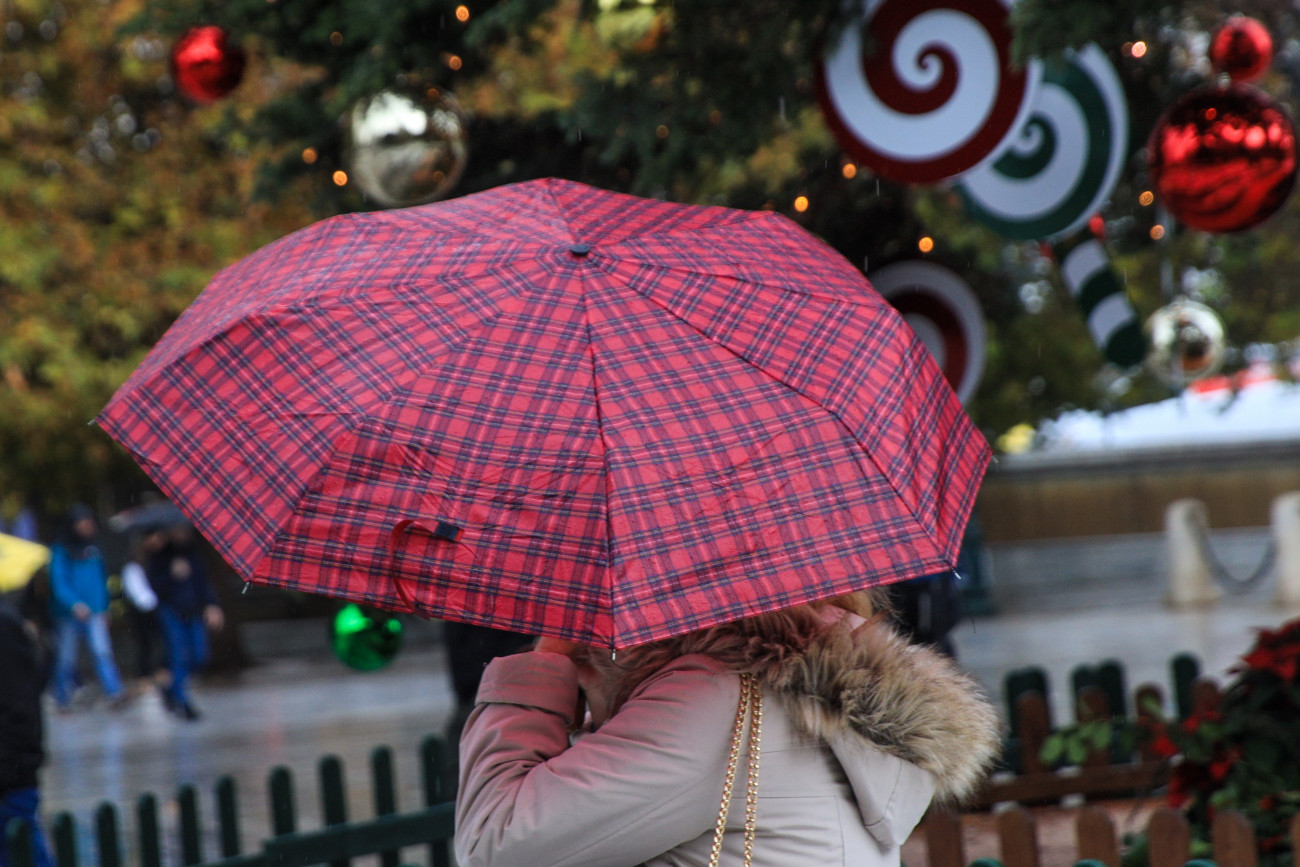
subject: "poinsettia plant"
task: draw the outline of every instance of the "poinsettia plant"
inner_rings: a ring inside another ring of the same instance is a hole
[[[1184,810],[1194,835],[1194,857],[1208,856],[1213,818],[1217,810],[1230,809],[1242,812],[1255,828],[1260,867],[1276,867],[1292,864],[1288,828],[1293,816],[1300,812],[1300,618],[1273,630],[1260,629],[1255,644],[1230,671],[1231,679],[1216,706],[1202,707],[1183,720],[1162,718],[1160,708],[1146,708],[1147,714],[1134,720],[1091,720],[1054,734],[1044,746],[1043,760],[1057,763],[1080,750],[1078,744],[1097,745],[1099,724],[1107,724],[1112,737],[1146,747],[1146,751],[1171,762],[1171,773],[1167,791],[1168,805]]]

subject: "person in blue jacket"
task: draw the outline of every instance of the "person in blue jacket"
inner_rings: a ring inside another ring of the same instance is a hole
[[[146,573],[158,599],[157,612],[162,627],[171,681],[164,691],[164,699],[168,709],[183,719],[196,721],[200,715],[191,698],[189,684],[191,674],[207,663],[209,656],[208,630],[220,630],[224,621],[223,614],[208,578],[204,562],[194,542],[193,530],[187,525],[172,529],[169,542],[147,559]]]
[[[92,511],[84,506],[76,506],[69,513],[70,533],[53,545],[49,570],[52,612],[57,650],[53,685],[56,704],[61,711],[70,710],[75,683],[75,674],[82,640],[89,646],[102,690],[112,709],[124,706],[128,699],[113,654],[108,627],[109,590],[105,561],[97,542],[98,525]]]

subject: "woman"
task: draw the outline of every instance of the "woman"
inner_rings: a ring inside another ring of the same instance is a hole
[[[531,652],[496,659],[488,666],[462,739],[456,838],[458,863],[469,865],[740,865],[751,846],[753,865],[898,865],[900,847],[934,796],[957,800],[973,791],[999,748],[996,712],[951,662],[928,649],[906,644],[872,608],[872,595],[861,593],[760,616],[610,654],[546,637]],[[590,710],[586,725],[571,738],[581,686]],[[751,680],[761,709],[746,709],[744,701]],[[723,826],[718,861],[709,860],[716,846],[715,823]],[[756,797],[747,798],[748,780],[757,775]]]

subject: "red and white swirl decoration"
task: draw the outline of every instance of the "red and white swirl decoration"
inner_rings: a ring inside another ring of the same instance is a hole
[[[1011,62],[1012,32],[1006,3],[995,0],[864,0],[861,8],[817,66],[819,97],[827,122],[848,154],[878,174],[903,183],[931,183],[957,176],[1000,155],[1027,118],[1040,77],[1040,64],[1035,59],[1019,70]],[[863,30],[868,31],[875,49],[864,56]]]

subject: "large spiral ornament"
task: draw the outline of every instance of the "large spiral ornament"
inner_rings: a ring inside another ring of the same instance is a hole
[[[1026,117],[1041,71],[1036,59],[1020,69],[1012,65],[1008,6],[998,0],[864,0],[863,7],[826,51],[817,69],[819,97],[828,124],[848,154],[881,176],[905,183],[932,183],[961,174],[999,155]],[[869,35],[870,53],[864,53],[864,31]]]
[[[1127,105],[1123,88],[1110,62],[1096,45],[1089,45],[1059,62],[1046,65],[1030,118],[1001,158],[964,176],[958,184],[970,215],[1008,238],[1020,240],[1057,238],[1074,233],[1105,205],[1119,177],[1125,159],[1129,129]]]

